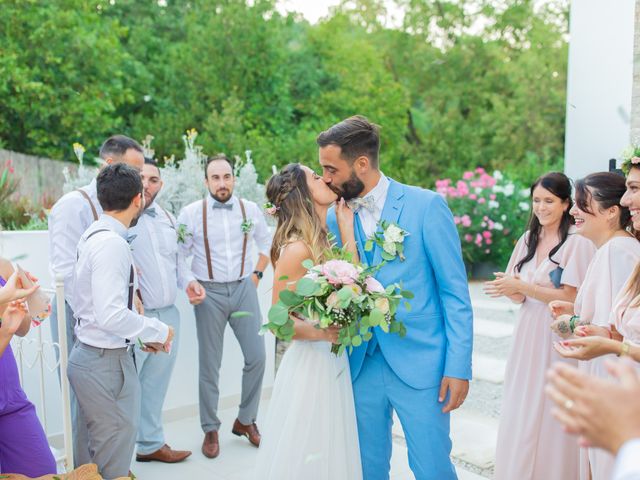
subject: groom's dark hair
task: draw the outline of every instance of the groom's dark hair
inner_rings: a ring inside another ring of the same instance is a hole
[[[329,145],[335,145],[341,148],[341,157],[351,163],[361,156],[366,156],[373,167],[378,168],[379,147],[380,143],[379,134],[379,126],[370,122],[366,117],[359,115],[355,115],[344,120],[334,125],[327,130],[319,134],[316,140],[319,147],[325,147]]]

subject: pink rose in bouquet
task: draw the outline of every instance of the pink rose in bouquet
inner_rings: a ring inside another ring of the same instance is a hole
[[[330,260],[322,265],[322,273],[330,284],[335,285],[349,285],[354,283],[358,280],[359,273],[354,265],[344,260]]]
[[[385,290],[383,286],[378,280],[371,276],[370,276],[365,279],[365,285],[367,292],[372,293],[383,293],[386,291]]]

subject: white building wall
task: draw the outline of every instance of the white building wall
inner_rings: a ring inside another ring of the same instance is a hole
[[[620,153],[629,145],[633,71],[634,26],[635,0],[571,0],[570,26],[565,157],[565,171],[571,178],[579,178],[591,172],[607,170],[609,158],[619,158]]]

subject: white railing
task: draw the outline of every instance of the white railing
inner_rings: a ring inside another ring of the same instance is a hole
[[[60,375],[61,397],[63,428],[63,450],[56,455],[56,464],[62,462],[67,471],[73,470],[72,429],[70,407],[69,384],[66,374],[68,360],[66,330],[66,317],[64,293],[64,283],[62,277],[56,277],[55,290],[47,289],[42,289],[43,293],[55,295],[57,302],[57,319],[59,335],[58,343],[51,341],[44,341],[42,337],[42,328],[38,327],[31,329],[32,334],[25,338],[15,337],[12,342],[18,367],[21,385],[24,381],[24,369],[36,369],[38,374],[39,394],[39,403],[35,402],[37,411],[43,425],[45,432],[49,433],[48,429],[47,394],[45,386],[45,376],[60,368]],[[29,359],[26,350],[35,351],[35,355]],[[34,349],[27,347],[35,343]]]

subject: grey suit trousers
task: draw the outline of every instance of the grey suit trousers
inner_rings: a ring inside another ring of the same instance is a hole
[[[128,476],[130,464],[134,449],[140,409],[140,387],[132,350],[127,348],[113,349],[100,349],[77,342],[70,355],[67,373],[70,383],[79,403],[79,420],[87,427],[89,452],[93,463],[97,464],[100,474],[106,479]]]
[[[244,359],[241,400],[239,408],[238,419],[241,423],[247,425],[254,422],[257,415],[261,393],[266,358],[264,338],[258,334],[262,321],[256,288],[249,277],[242,280],[225,283],[220,283],[204,281],[200,282],[206,290],[206,298],[202,303],[194,307],[195,312],[199,351],[199,396],[201,425],[204,432],[217,431],[221,423],[217,415],[219,395],[219,376],[222,358],[224,334],[227,323],[230,325],[240,345]],[[247,312],[251,315],[232,318],[233,312]]]

